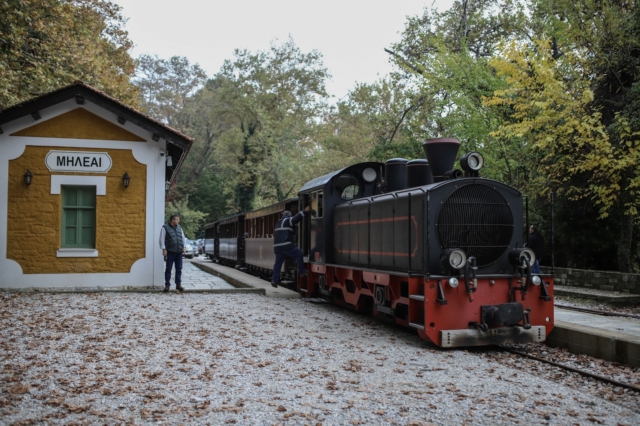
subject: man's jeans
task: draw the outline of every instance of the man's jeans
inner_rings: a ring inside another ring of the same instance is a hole
[[[171,272],[175,262],[175,270],[176,268],[175,279],[176,287],[179,287],[181,283],[181,276],[183,261],[183,252],[177,253],[167,252],[166,260],[165,277],[165,286],[168,287],[170,286]]]
[[[539,274],[540,272],[539,264],[539,260],[537,259],[536,259],[534,264],[532,268],[532,273]]]
[[[280,275],[281,269],[286,257],[293,258],[296,260],[297,264],[298,274],[301,275],[306,273],[306,269],[304,265],[303,256],[303,252],[295,245],[275,254],[276,258],[273,271],[272,282],[277,284],[280,280]]]

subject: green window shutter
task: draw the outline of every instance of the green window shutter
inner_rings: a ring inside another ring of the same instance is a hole
[[[61,248],[95,248],[95,221],[96,191],[95,186],[62,186],[62,200],[63,204],[62,225],[62,231]]]

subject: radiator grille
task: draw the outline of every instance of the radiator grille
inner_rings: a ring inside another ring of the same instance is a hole
[[[462,187],[453,192],[443,204],[438,216],[437,227],[440,244],[443,249],[450,248],[461,248],[470,256],[474,256],[479,267],[490,265],[495,262],[501,257],[508,247],[514,231],[513,217],[509,206],[502,195],[494,189],[482,184],[471,184]]]

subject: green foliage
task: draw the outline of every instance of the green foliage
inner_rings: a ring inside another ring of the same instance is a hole
[[[234,60],[227,60],[221,69],[193,99],[193,110],[197,110],[200,118],[191,118],[189,122],[197,125],[197,140],[209,141],[209,149],[199,158],[203,160],[200,168],[211,167],[224,176],[225,193],[229,198],[228,211],[245,211],[294,196],[299,188],[310,176],[304,164],[317,148],[313,139],[317,128],[316,122],[325,107],[326,97],[324,82],[328,75],[318,52],[303,53],[291,40],[281,45],[274,44],[268,52],[252,52],[236,50]]]
[[[205,219],[205,223],[211,223],[228,215],[226,209],[227,205],[226,198],[223,190],[224,186],[224,178],[211,170],[205,170],[200,176],[195,184],[195,190],[189,197],[189,205],[192,209],[206,213]]]
[[[326,116],[323,131],[317,138],[322,148],[317,154],[317,163],[324,173],[338,169],[360,161],[377,160],[383,161],[389,158],[402,156],[413,158],[420,155],[421,147],[412,145],[404,121],[405,116],[414,109],[401,86],[396,81],[385,79],[372,84],[359,84],[348,94],[347,99],[339,102]]]
[[[206,214],[200,211],[194,210],[189,207],[189,199],[187,197],[182,200],[168,203],[165,209],[165,223],[168,223],[170,216],[177,213],[180,217],[180,225],[185,235],[189,239],[195,239],[197,234],[204,222]]]
[[[204,84],[202,71],[198,65],[191,65],[186,58],[173,57],[168,61],[148,56],[141,57],[137,82],[143,94],[145,108],[152,115],[194,138],[194,143],[181,169],[176,185],[169,194],[172,200],[188,200],[188,208],[205,212],[208,222],[238,211],[246,211],[294,196],[300,186],[314,175],[316,169],[308,166],[318,158],[314,155],[321,149],[317,141],[323,130],[319,119],[325,110],[327,95],[323,85],[328,75],[318,52],[302,53],[291,39],[280,45],[274,43],[269,51],[255,53],[237,50],[233,60],[227,60],[219,72]]]
[[[132,44],[123,28],[124,20],[120,13],[120,7],[108,1],[96,0],[7,0],[0,3],[0,76],[0,109],[4,108],[70,84],[76,80],[81,80],[134,107],[138,106],[139,101],[136,87],[129,83],[135,69],[135,62],[129,55]]]
[[[389,51],[399,69],[392,76],[406,87],[406,96],[414,108],[406,118],[406,132],[410,135],[408,139],[418,146],[426,139],[437,137],[456,137],[462,142],[461,153],[476,150],[482,151],[488,165],[483,175],[514,183],[516,170],[522,157],[517,146],[507,146],[496,141],[490,134],[502,121],[503,111],[497,108],[483,108],[482,99],[504,86],[504,80],[495,74],[488,62],[500,40],[505,37],[510,37],[521,31],[523,17],[514,1],[472,1],[454,2],[452,8],[442,13],[425,11],[424,16],[410,18],[403,35],[403,39]]]

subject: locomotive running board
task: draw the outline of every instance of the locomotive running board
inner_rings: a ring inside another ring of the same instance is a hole
[[[441,330],[441,347],[447,347],[481,346],[485,345],[516,343],[526,343],[543,342],[546,337],[546,326],[532,326],[529,330],[519,327],[509,327],[489,329],[486,333],[476,329],[450,330]]]

